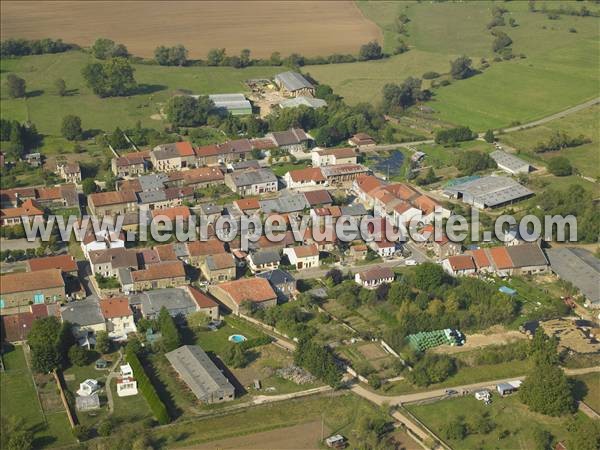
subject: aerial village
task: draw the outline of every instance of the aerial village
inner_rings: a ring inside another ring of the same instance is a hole
[[[23,242],[2,254],[8,270],[0,278],[0,301],[3,341],[14,344],[26,342],[36,320],[51,317],[68,326],[72,344],[68,357],[90,370],[74,370],[60,375],[59,387],[75,400],[67,403],[71,425],[83,423],[96,427],[105,413],[143,393],[159,423],[169,422],[168,412],[155,394],[144,394],[157,379],[185,409],[255,396],[328,389],[326,377],[290,356],[308,335],[329,349],[346,383],[352,380],[375,389],[392,385],[412,362],[405,358],[406,349],[418,354],[433,349],[470,345],[470,330],[514,320],[518,314],[489,307],[491,316],[477,324],[464,320],[436,321],[396,340],[374,308],[383,302],[410,300],[432,304],[416,292],[429,276],[450,290],[479,279],[475,292],[493,299],[512,298],[521,303],[521,316],[550,306],[541,304],[530,281],[568,282],[575,294],[563,297],[558,307],[597,316],[600,305],[596,283],[600,270],[599,262],[581,250],[564,247],[548,249],[543,240],[525,241],[517,230],[502,242],[462,243],[431,235],[436,212],[445,220],[472,208],[494,214],[535,195],[517,177],[533,169],[530,164],[498,147],[491,155],[498,168],[488,175],[458,179],[433,192],[409,182],[396,182],[364,162],[382,147],[367,133],[356,133],[342,147],[318,147],[309,133],[299,127],[252,137],[199,146],[184,140],[125,152],[114,150],[110,168],[117,182],[112,190],[99,184],[92,194],[82,194],[82,171],[77,161],[57,164],[56,173],[64,182],[55,186],[30,186],[1,190],[0,224],[7,242]],[[38,247],[16,237],[23,220],[45,222],[49,211],[66,211],[122,222],[121,232],[87,230],[84,239]],[[398,228],[416,220],[423,240],[389,241],[382,235],[370,241],[341,242],[332,228],[326,237],[313,235],[310,229],[297,241],[289,226],[290,220],[308,216],[311,224],[334,224],[339,217],[375,217],[383,227]],[[326,101],[314,97],[315,86],[298,72],[283,72],[271,80],[252,80],[253,102],[262,101],[270,108],[325,107]],[[563,317],[544,322],[544,313],[522,324],[518,333],[530,339],[539,327],[571,353],[587,354],[598,352],[597,329]],[[219,218],[266,217],[277,214],[286,218],[288,228],[276,243],[262,237],[243,249],[239,238],[224,243],[214,225]],[[206,240],[156,242],[136,240],[140,222],[159,217],[188,219],[193,216],[213,224]],[[216,107],[235,115],[253,114],[253,106],[242,93],[210,96]],[[522,378],[497,384],[495,395],[505,396],[519,389]],[[303,162],[303,166],[276,173],[271,164],[278,159]],[[484,389],[474,391],[476,399],[490,404],[492,391]],[[325,442],[332,447],[344,447],[345,437],[337,434]],[[426,164],[427,155],[419,151],[412,156],[414,165]],[[470,391],[449,389],[445,395],[467,395]],[[262,347],[261,356],[253,363],[248,355]],[[28,164],[40,164],[40,154],[28,156]],[[266,94],[261,90],[266,83],[276,86]],[[274,369],[267,367],[267,359],[276,361]],[[394,316],[392,303],[386,311]]]

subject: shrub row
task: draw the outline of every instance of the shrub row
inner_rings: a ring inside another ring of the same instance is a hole
[[[128,351],[126,354],[126,360],[131,366],[136,379],[137,380],[138,388],[148,403],[153,413],[159,424],[163,425],[170,422],[170,418],[165,405],[159,397],[153,385],[147,375],[137,355],[132,351]]]

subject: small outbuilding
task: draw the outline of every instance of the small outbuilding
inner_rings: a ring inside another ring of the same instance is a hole
[[[496,386],[498,392],[501,396],[505,396],[517,391],[520,387],[522,383],[520,380],[513,380],[515,381],[510,381],[505,383],[501,383]]]
[[[98,409],[100,408],[100,401],[99,396],[97,392],[96,392],[91,395],[85,396],[77,396],[75,400],[76,406],[77,411],[88,411]]]

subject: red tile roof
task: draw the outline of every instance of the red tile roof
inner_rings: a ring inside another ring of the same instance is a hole
[[[66,286],[60,269],[47,269],[34,272],[14,273],[4,274],[0,276],[0,294],[6,294],[54,288]]]
[[[241,211],[259,209],[260,207],[259,199],[257,198],[245,198],[243,199],[235,200],[234,203],[238,208]]]
[[[43,212],[33,200],[27,198],[20,207],[12,208],[8,208],[0,210],[0,218],[12,218],[24,216],[30,217],[33,216],[39,216],[43,215]]]
[[[385,186],[385,189],[389,192],[393,194],[397,197],[403,200],[407,201],[419,195],[419,194],[416,190],[409,186],[401,183],[395,183],[390,185]]]
[[[458,255],[456,256],[452,256],[448,257],[448,261],[451,267],[454,271],[476,269],[474,261],[471,255]]]
[[[125,297],[123,298],[113,298],[103,299],[99,301],[101,312],[105,319],[124,317],[134,315],[129,305],[129,300]]]
[[[134,282],[141,281],[147,281],[158,280],[168,278],[172,278],[185,277],[185,269],[183,263],[179,261],[168,261],[152,265],[145,269],[131,272],[132,278]]]
[[[181,157],[194,156],[195,154],[194,149],[191,143],[187,141],[184,141],[180,142],[176,142],[175,145],[179,154]]]
[[[31,272],[49,269],[60,269],[64,272],[74,272],[78,270],[77,263],[73,257],[69,255],[60,255],[56,256],[53,256],[29,259],[27,262],[28,267]]]
[[[332,198],[328,191],[323,189],[319,189],[321,190],[316,190],[304,192],[305,197],[307,202],[312,206],[323,204],[329,204],[333,202]]]
[[[88,201],[95,206],[104,206],[116,204],[129,203],[137,203],[137,197],[134,191],[127,190],[125,191],[116,191],[96,193],[90,194],[88,197]]]
[[[218,303],[211,298],[194,287],[189,286],[187,287],[192,297],[200,309],[201,308],[210,308],[217,307]]]
[[[439,203],[429,197],[425,196],[426,195],[422,195],[413,201],[415,206],[422,211],[426,214],[433,213],[436,207],[440,206]]]
[[[486,253],[485,249],[475,249],[470,252],[473,257],[474,260],[476,265],[479,269],[481,268],[490,267],[491,264],[489,259]]]
[[[383,182],[375,176],[369,175],[365,175],[365,176],[357,178],[356,182],[360,190],[366,193],[368,193],[377,188],[383,186]]]
[[[504,269],[508,269],[513,267],[513,264],[508,252],[505,247],[494,247],[488,249],[488,253],[492,260],[496,268],[501,270]]]
[[[175,221],[177,217],[180,217],[182,220],[187,221],[191,215],[190,210],[188,206],[182,205],[183,206],[178,206],[170,208],[162,209],[156,209],[152,210],[152,217],[154,218],[158,216],[165,216],[171,220],[171,221]]]
[[[289,171],[290,178],[295,182],[308,182],[312,180],[315,181],[325,181],[326,179],[323,174],[320,168],[306,168],[302,169],[298,169]]]
[[[317,246],[318,245],[313,244],[312,245],[308,245],[295,247],[292,248],[297,258],[301,258],[317,256],[319,255],[319,250]]]
[[[366,281],[376,281],[386,279],[394,279],[394,273],[391,269],[387,267],[377,266],[358,273],[361,280]]]
[[[356,152],[354,148],[348,147],[343,148],[328,148],[317,152],[320,156],[324,156],[333,155],[337,158],[348,158],[356,156]]]
[[[225,247],[223,242],[217,239],[210,239],[205,241],[196,241],[188,242],[187,246],[190,256],[205,256],[210,254],[214,254],[221,253],[225,252]]]
[[[25,341],[35,319],[48,316],[47,304],[38,304],[36,305],[30,305],[30,311],[27,311],[16,314],[8,315],[3,315],[1,318],[1,327],[0,338],[10,342]]]
[[[237,305],[239,305],[245,301],[250,301],[255,303],[259,303],[277,299],[277,296],[267,279],[261,278],[246,278],[220,284],[218,288],[226,292]]]

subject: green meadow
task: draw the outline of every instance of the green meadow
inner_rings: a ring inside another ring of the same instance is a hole
[[[600,65],[599,24],[597,18],[588,17],[562,16],[557,20],[549,20],[546,14],[529,12],[527,2],[503,2],[502,6],[510,11],[504,17],[513,17],[518,25],[497,27],[512,37],[514,54],[526,56],[508,61],[494,62],[492,48],[493,38],[485,25],[490,21],[493,2],[417,2],[411,3],[359,1],[358,5],[366,16],[378,24],[384,31],[385,49],[390,52],[396,39],[401,38],[411,47],[409,52],[382,60],[340,65],[308,66],[302,69],[321,82],[329,84],[350,103],[366,101],[379,102],[383,85],[392,82],[399,83],[409,76],[421,77],[424,72],[433,71],[447,75],[450,60],[462,54],[472,57],[475,67],[479,67],[481,58],[486,58],[492,66],[467,80],[453,81],[451,85],[436,89],[434,100],[428,104],[437,112],[436,118],[453,123],[468,125],[480,131],[489,128],[501,128],[517,122],[524,123],[564,109],[598,96]],[[393,27],[393,20],[401,11],[408,16],[407,35],[398,36]],[[575,8],[581,7],[577,2],[573,2]]]
[[[140,87],[140,93],[126,97],[119,97],[102,99],[94,95],[86,85],[81,73],[82,68],[94,59],[83,51],[71,51],[66,53],[35,56],[1,60],[1,89],[2,117],[20,120],[31,120],[43,134],[59,135],[62,118],[68,114],[75,114],[81,117],[85,129],[113,130],[117,126],[124,128],[134,126],[138,120],[146,127],[163,128],[165,123],[156,116],[165,102],[175,93],[183,91],[199,94],[242,92],[246,90],[243,80],[260,77],[269,77],[281,71],[281,67],[253,67],[242,69],[235,69],[227,67],[170,67],[135,64],[135,77]],[[4,80],[9,73],[13,73],[25,79],[27,84],[27,97],[23,99],[8,99]],[[55,93],[54,82],[60,78],[65,80],[69,95],[61,97]]]
[[[582,175],[595,178],[600,178],[600,132],[598,126],[600,122],[600,106],[596,105],[560,119],[554,120],[534,128],[508,133],[500,136],[500,140],[515,148],[523,156],[531,160],[534,165],[538,162],[545,163],[548,159],[558,156],[565,156],[577,170]],[[541,142],[547,142],[556,131],[566,132],[572,138],[582,135],[590,139],[590,143],[575,147],[563,149],[558,151],[540,154],[533,151],[534,147]]]

